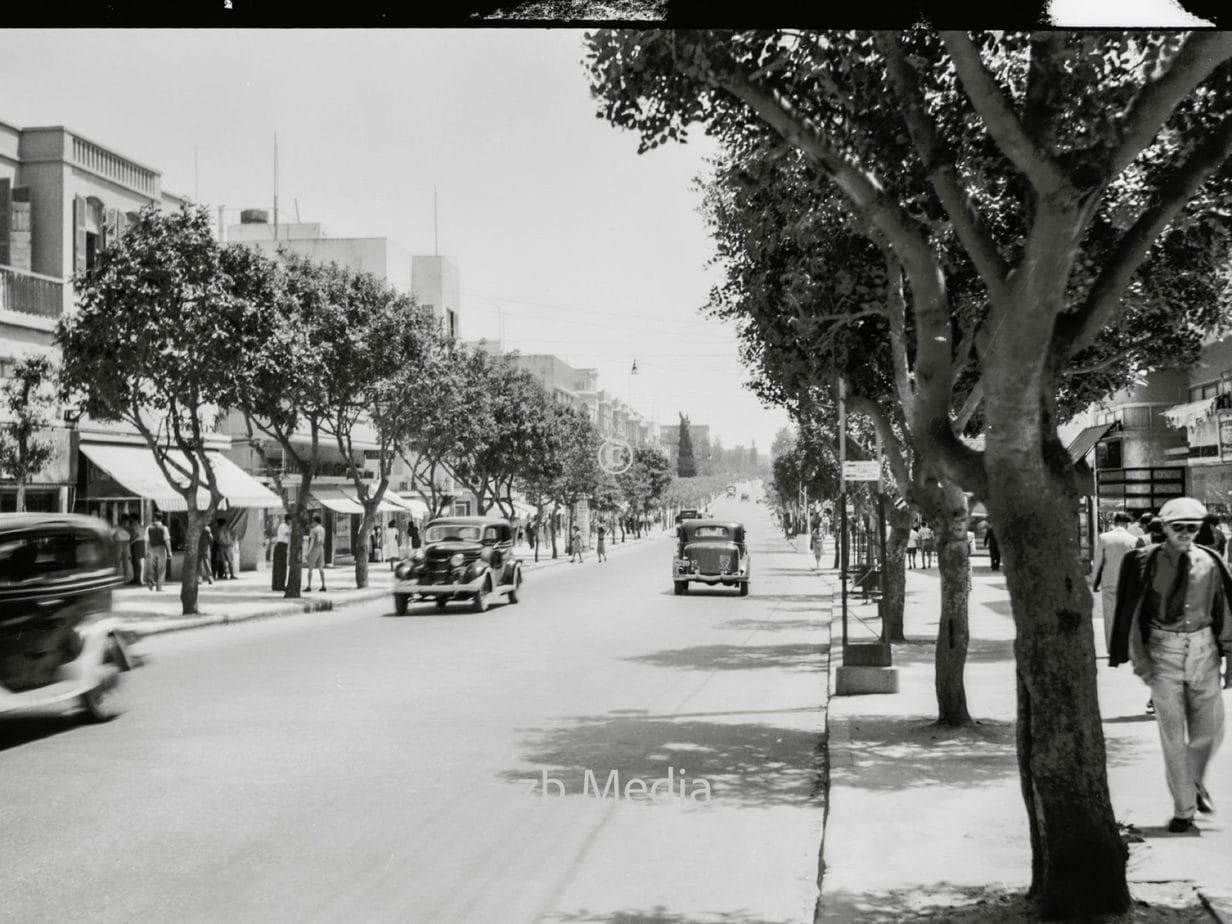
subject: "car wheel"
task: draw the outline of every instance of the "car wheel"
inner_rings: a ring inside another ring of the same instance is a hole
[[[476,593],[473,599],[472,606],[472,611],[476,613],[482,613],[488,610],[488,605],[489,585],[486,579],[481,587]]]
[[[679,595],[687,593],[688,587],[688,581],[674,581],[674,591],[676,595]]]
[[[748,582],[742,582],[739,587],[739,596],[747,596],[749,592],[749,586]]]
[[[444,609],[447,602],[447,598],[441,597],[436,597],[435,600],[435,605],[437,609]]]
[[[507,593],[507,599],[510,604],[515,604],[519,602],[520,598],[520,588],[522,581],[520,568],[515,570],[513,585],[513,589]]]
[[[395,611],[397,615],[401,616],[407,613],[409,598],[409,594],[399,593],[394,593],[394,599]]]

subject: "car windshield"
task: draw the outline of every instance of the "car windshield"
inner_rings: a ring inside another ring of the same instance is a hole
[[[0,537],[0,586],[15,584],[35,579],[60,578],[84,571],[94,571],[109,567],[110,559],[104,542],[92,533],[68,530],[49,533],[29,533]]]
[[[426,541],[431,542],[454,540],[476,541],[480,539],[481,531],[479,526],[452,524],[442,524],[428,527],[425,537]]]
[[[728,528],[721,526],[699,526],[694,529],[693,534],[693,538],[729,538],[730,534]]]

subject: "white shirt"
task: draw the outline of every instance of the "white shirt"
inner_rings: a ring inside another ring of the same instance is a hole
[[[291,528],[290,524],[284,521],[277,526],[276,543],[289,543],[291,538]]]
[[[1098,535],[1097,543],[1098,551],[1095,558],[1097,571],[1102,567],[1100,578],[1101,589],[1111,592],[1115,591],[1122,563],[1127,553],[1136,547],[1138,539],[1125,527],[1119,526]]]

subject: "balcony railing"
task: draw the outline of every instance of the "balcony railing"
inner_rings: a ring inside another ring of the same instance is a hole
[[[0,266],[0,310],[28,314],[46,318],[59,318],[63,312],[63,282],[54,278],[25,272],[6,267]]]

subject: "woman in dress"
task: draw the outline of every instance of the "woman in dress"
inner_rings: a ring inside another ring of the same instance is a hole
[[[390,520],[384,533],[384,542],[383,557],[389,564],[391,572],[400,556],[399,554],[400,540],[396,521]]]

